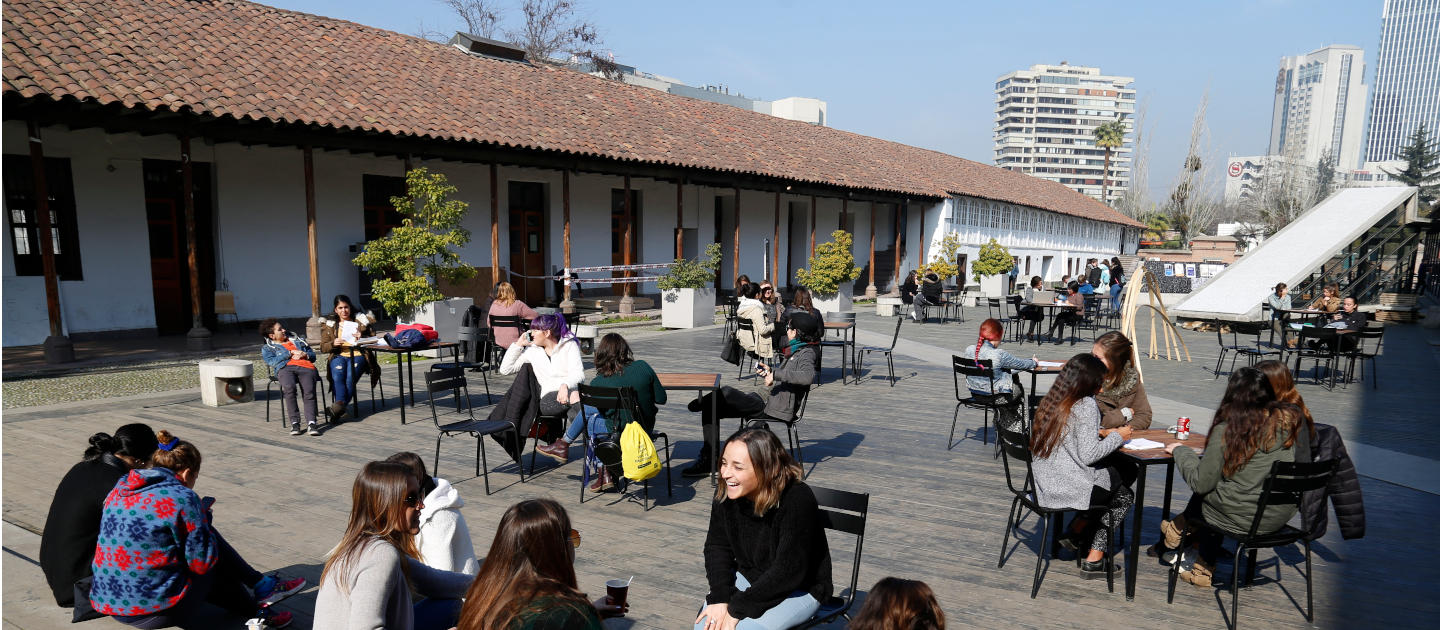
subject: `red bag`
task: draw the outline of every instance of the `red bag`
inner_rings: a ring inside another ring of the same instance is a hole
[[[394,332],[398,333],[403,330],[412,329],[419,331],[427,341],[436,341],[439,337],[439,333],[430,326],[425,324],[398,324]]]

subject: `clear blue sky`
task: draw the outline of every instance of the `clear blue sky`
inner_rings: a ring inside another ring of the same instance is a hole
[[[1371,84],[1380,24],[1381,1],[1287,0],[1231,1],[1030,2],[787,0],[696,2],[680,0],[578,0],[619,62],[696,85],[719,83],[755,98],[814,97],[828,101],[830,126],[991,163],[994,79],[1005,73],[1041,62],[1099,66],[1105,73],[1135,77],[1139,100],[1147,105],[1151,131],[1150,190],[1163,199],[1183,159],[1194,111],[1207,85],[1210,90],[1209,123],[1211,157],[1262,154],[1267,148],[1275,76],[1281,56],[1302,54],[1329,44],[1352,44],[1366,49],[1366,84]],[[268,0],[269,4],[412,34],[421,26],[451,33],[463,24],[436,0]],[[516,24],[519,0],[501,0],[512,9],[503,18]]]

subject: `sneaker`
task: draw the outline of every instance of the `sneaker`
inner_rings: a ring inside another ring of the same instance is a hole
[[[313,436],[321,436],[321,431],[316,423],[310,423],[308,430],[308,435]]]
[[[1093,562],[1082,559],[1080,563],[1080,569],[1082,577],[1087,580],[1098,579],[1104,579],[1107,575],[1105,559],[1101,559]]]
[[[296,424],[292,424],[292,429],[291,427],[290,435],[295,436],[303,435],[304,431],[300,427],[300,425]]]
[[[267,606],[262,606],[257,612],[255,617],[247,620],[246,625],[247,630],[264,630],[284,628],[289,626],[293,620],[293,614],[286,611],[276,611]]]
[[[302,578],[297,578],[281,580],[275,576],[271,575],[263,577],[256,585],[254,589],[255,599],[263,606],[269,606],[282,600],[304,588],[308,582]]]

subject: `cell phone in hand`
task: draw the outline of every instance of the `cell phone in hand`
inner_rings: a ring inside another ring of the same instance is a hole
[[[202,497],[202,504],[204,508],[208,510],[212,507],[215,502],[215,498],[210,496]]]

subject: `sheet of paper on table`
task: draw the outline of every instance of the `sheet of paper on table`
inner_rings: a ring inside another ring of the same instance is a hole
[[[1166,445],[1163,443],[1143,438],[1134,438],[1124,443],[1123,448],[1130,450],[1148,450],[1153,449],[1162,448]]]
[[[383,337],[366,337],[355,340],[355,345],[361,345],[376,344],[378,343],[383,345]]]
[[[1036,362],[1039,367],[1063,367],[1064,363],[1060,362],[1048,361],[1041,360]]]

